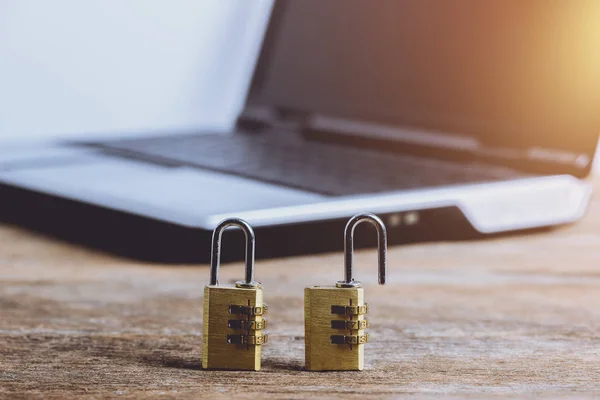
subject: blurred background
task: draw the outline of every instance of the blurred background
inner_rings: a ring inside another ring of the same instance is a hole
[[[167,2],[157,0],[99,1],[55,0],[51,2],[31,0],[0,0],[0,141],[9,141],[57,137],[106,136],[149,131],[210,129],[229,130],[243,102],[273,0],[235,1],[211,0],[178,0]],[[600,164],[596,161],[594,170],[600,173]]]
[[[100,1],[57,0],[50,2],[31,0],[0,0],[0,140],[48,137],[58,135],[72,137],[86,135],[176,129],[184,130],[207,127],[230,128],[242,104],[271,8],[271,1],[176,0],[168,2],[157,0]]]

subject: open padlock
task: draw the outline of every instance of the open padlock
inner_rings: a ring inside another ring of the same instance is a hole
[[[364,291],[359,281],[353,279],[353,241],[354,231],[357,225],[363,222],[369,222],[376,227],[378,235],[378,280],[381,285],[385,284],[386,272],[387,235],[385,225],[376,215],[368,213],[356,215],[349,220],[345,229],[345,280],[337,282],[335,286],[319,286],[307,287],[304,292],[305,322],[305,358],[306,368],[313,371],[336,370],[364,370],[364,345],[368,340],[368,334],[364,332],[368,325],[368,321],[364,318],[368,311],[368,306],[364,300]]]
[[[263,344],[267,342],[268,336],[262,333],[267,322],[263,317],[267,310],[267,305],[263,303],[263,291],[259,282],[254,281],[255,236],[253,230],[249,224],[242,219],[232,218],[221,221],[213,232],[212,245],[210,283],[205,286],[204,295],[203,344],[202,366],[206,369],[259,370],[261,365],[261,349]],[[222,234],[225,229],[232,226],[240,227],[244,232],[246,239],[246,261],[245,280],[236,282],[235,287],[219,286],[218,281]]]

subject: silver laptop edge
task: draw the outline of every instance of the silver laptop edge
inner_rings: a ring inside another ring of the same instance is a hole
[[[568,175],[537,177],[490,183],[445,186],[446,187],[331,198],[299,192],[291,197],[280,206],[248,209],[240,201],[237,208],[233,203],[229,212],[208,214],[202,211],[203,206],[198,204],[198,213],[189,210],[179,210],[168,204],[163,207],[123,196],[110,195],[102,191],[86,190],[79,185],[64,181],[49,180],[43,175],[30,174],[31,170],[0,171],[0,182],[25,189],[46,193],[95,205],[193,228],[213,229],[221,219],[234,215],[245,219],[255,226],[281,225],[348,217],[356,212],[368,211],[379,213],[398,213],[450,206],[456,206],[460,208],[473,227],[481,233],[492,233],[569,223],[580,219],[584,214],[591,195],[591,184]],[[203,193],[210,199],[210,191],[207,187]]]

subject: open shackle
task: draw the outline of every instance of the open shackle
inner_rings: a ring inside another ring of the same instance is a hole
[[[378,236],[378,283],[381,285],[385,284],[386,280],[387,254],[387,234],[385,226],[382,220],[372,213],[364,213],[353,216],[348,222],[345,228],[344,236],[345,268],[345,280],[336,282],[336,286],[340,288],[347,288],[360,287],[361,283],[353,279],[353,263],[354,241],[354,230],[361,222],[368,222],[375,226]]]
[[[254,231],[250,225],[245,221],[239,218],[229,218],[220,222],[214,230],[212,237],[211,268],[210,285],[218,285],[218,276],[220,260],[222,237],[223,232],[229,227],[238,227],[244,232],[246,240],[245,273],[245,280],[236,282],[236,287],[243,288],[253,288],[260,287],[260,283],[254,280],[255,239]]]

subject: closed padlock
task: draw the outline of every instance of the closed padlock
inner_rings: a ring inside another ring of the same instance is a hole
[[[232,218],[221,221],[213,232],[212,242],[211,269],[210,283],[204,288],[203,348],[202,365],[204,369],[259,370],[261,366],[261,346],[267,342],[269,337],[262,332],[268,322],[263,318],[267,310],[267,305],[263,303],[263,291],[260,283],[254,280],[255,237],[253,230],[249,224],[242,219]],[[241,228],[245,234],[246,242],[246,261],[245,280],[236,282],[235,287],[219,286],[218,281],[222,235],[225,229],[233,226]]]
[[[349,220],[346,226],[344,235],[345,263],[345,280],[337,282],[335,286],[315,286],[305,288],[304,296],[305,318],[305,358],[306,368],[311,371],[342,370],[364,370],[364,344],[368,342],[368,335],[365,330],[368,326],[368,322],[365,318],[369,308],[364,299],[364,292],[360,282],[353,279],[353,241],[354,231],[357,225],[363,222],[370,222],[376,227],[378,235],[378,280],[381,285],[385,284],[386,272],[387,236],[385,225],[376,215],[368,213],[356,215]]]

